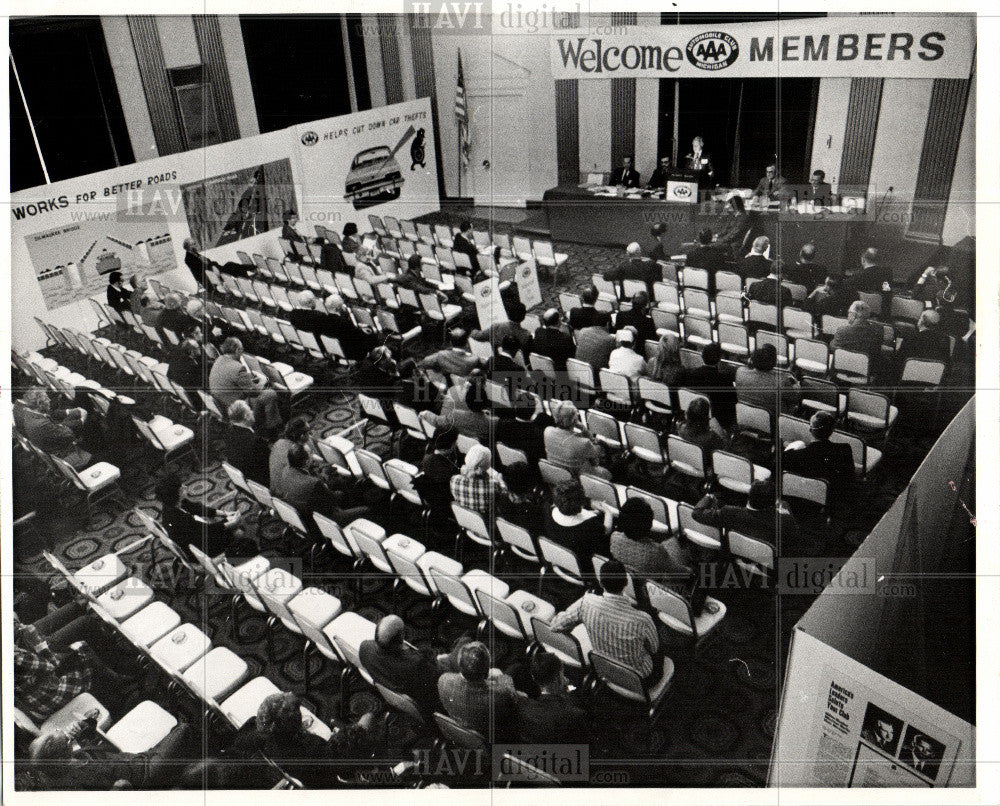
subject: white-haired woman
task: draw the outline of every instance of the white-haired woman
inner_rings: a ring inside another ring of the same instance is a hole
[[[591,435],[580,427],[577,408],[571,401],[556,401],[551,403],[550,410],[555,424],[546,428],[543,435],[547,460],[566,468],[575,475],[585,473],[611,479],[611,472],[600,465],[601,453],[597,444]]]

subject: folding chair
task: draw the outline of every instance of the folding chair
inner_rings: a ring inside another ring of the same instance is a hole
[[[742,495],[747,495],[755,481],[769,479],[771,474],[769,470],[755,465],[749,460],[736,454],[721,450],[715,450],[712,455],[713,471],[719,484],[724,488],[738,493]]]
[[[626,421],[624,425],[625,443],[629,453],[643,460],[662,468],[670,463],[660,443],[659,433],[655,430],[646,426]]]
[[[681,318],[681,323],[685,342],[691,344],[696,345],[699,349],[714,341],[711,322],[706,318],[686,315]]]
[[[674,673],[674,663],[669,657],[665,657],[663,663],[663,672],[658,682],[647,690],[638,674],[635,670],[600,652],[593,649],[590,653],[590,662],[596,676],[610,691],[623,698],[643,704],[647,711],[649,718],[653,719],[665,697]]]
[[[689,601],[675,591],[651,581],[646,583],[646,587],[650,602],[660,621],[672,631],[690,639],[691,643],[696,646],[704,641],[720,624],[726,613],[726,607],[722,602],[711,597],[706,597],[701,613],[697,616],[693,615]]]
[[[727,535],[727,541],[729,545],[729,552],[739,567],[755,575],[768,579],[773,573],[776,566],[776,554],[775,547],[768,543],[735,531],[729,531]]]
[[[859,384],[864,385],[870,383],[870,359],[867,354],[843,349],[836,349],[833,354],[833,364],[832,369],[835,380],[846,385]]]

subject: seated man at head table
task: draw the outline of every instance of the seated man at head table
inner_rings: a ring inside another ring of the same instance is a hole
[[[648,189],[661,190],[665,189],[667,181],[671,172],[671,160],[669,156],[660,156],[657,166],[649,178],[647,185]]]
[[[788,185],[787,179],[777,173],[777,168],[775,164],[771,164],[767,166],[765,175],[760,181],[753,192],[752,198],[759,199],[765,203],[781,200],[788,197],[787,185]]]
[[[614,186],[621,186],[627,188],[636,188],[640,187],[640,175],[633,167],[633,159],[631,155],[622,157],[622,166],[611,174],[609,181],[609,185]]]
[[[817,206],[832,206],[834,203],[834,197],[831,185],[825,181],[825,171],[818,169],[813,171],[810,177],[809,183],[803,191],[800,201],[812,202]]]

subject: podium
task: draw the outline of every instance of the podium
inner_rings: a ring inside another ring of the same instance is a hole
[[[699,184],[697,175],[692,172],[672,172],[668,178],[665,199],[669,201],[684,203],[697,204],[699,199]]]

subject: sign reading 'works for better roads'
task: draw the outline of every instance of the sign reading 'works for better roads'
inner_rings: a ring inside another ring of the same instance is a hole
[[[888,17],[838,17],[709,26],[639,26],[616,29],[610,36],[585,30],[561,31],[551,36],[551,65],[554,78],[669,77],[683,78],[736,77],[826,77],[969,78],[975,44],[975,16],[974,15],[903,15]]]

